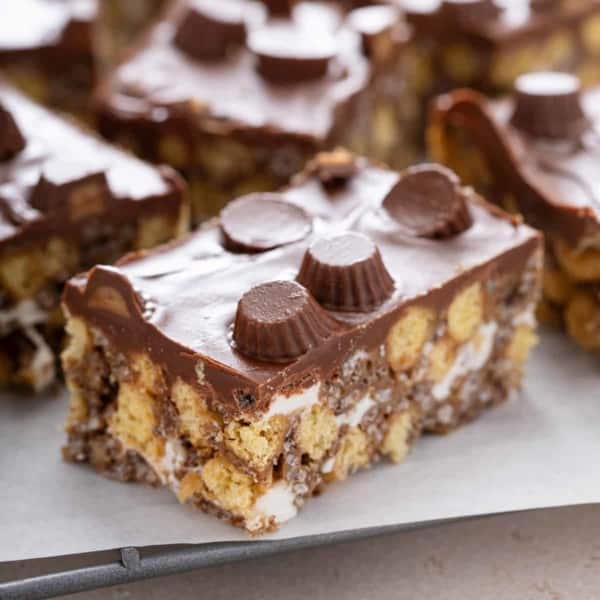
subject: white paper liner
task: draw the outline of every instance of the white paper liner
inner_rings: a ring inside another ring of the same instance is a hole
[[[544,332],[542,346],[537,349],[530,364],[524,393],[449,436],[422,438],[406,462],[398,467],[385,463],[328,488],[322,496],[310,500],[297,517],[284,525],[278,533],[258,539],[283,538],[337,531],[545,507],[600,502],[600,358],[583,353],[555,332]],[[171,493],[136,484],[124,484],[105,479],[86,467],[63,463],[59,451],[64,439],[62,428],[66,407],[66,393],[54,398],[32,398],[4,395],[0,399],[0,561],[22,560],[132,546],[250,540],[247,534],[189,507],[180,506]]]

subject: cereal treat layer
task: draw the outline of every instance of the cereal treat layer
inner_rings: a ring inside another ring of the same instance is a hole
[[[511,212],[521,213],[530,224],[542,230],[546,238],[546,265],[543,283],[544,298],[539,308],[539,316],[547,321],[564,325],[569,334],[583,347],[589,350],[600,350],[600,201],[599,191],[600,179],[596,165],[600,159],[600,144],[598,136],[600,89],[594,88],[580,95],[578,79],[562,73],[542,72],[529,74],[518,78],[512,98],[495,103],[473,92],[459,91],[440,98],[435,104],[430,121],[429,139],[432,155],[453,168],[487,197]]]
[[[338,152],[318,156],[284,192],[246,195],[229,204],[217,221],[184,240],[151,253],[129,256],[113,268],[98,267],[68,283],[64,299],[71,339],[62,357],[72,400],[63,455],[74,462],[86,462],[110,477],[169,486],[181,503],[190,503],[255,533],[272,529],[294,516],[305,500],[326,486],[384,458],[400,463],[422,431],[446,432],[502,401],[519,386],[527,354],[536,340],[533,311],[538,296],[541,252],[539,235],[462,187],[453,172],[432,164],[398,173],[373,166],[366,160]]]
[[[63,284],[70,276],[99,262],[110,263],[132,249],[148,248],[177,236],[188,228],[189,212],[179,177],[169,170],[158,170],[114,148],[46,111],[0,81],[0,383],[5,384],[20,384],[40,390],[52,381],[56,373],[55,363],[62,336],[63,319],[60,308],[60,296]]]
[[[95,48],[95,31],[98,15],[98,0],[7,0],[0,3],[0,72],[37,101],[62,110],[66,110],[83,116],[87,112],[91,91],[96,77]]]
[[[409,35],[398,10],[391,6],[369,7],[349,12],[335,2],[311,2],[235,0],[177,0],[128,57],[100,86],[96,105],[99,129],[108,139],[119,142],[145,158],[170,164],[185,175],[190,184],[196,223],[215,214],[231,199],[248,192],[273,190],[285,184],[317,150],[345,145],[395,166],[406,165],[413,156],[405,141],[403,50]]]
[[[406,0],[391,0],[406,10],[406,19],[414,29],[414,37],[406,57],[410,62],[408,86],[419,99],[426,100],[437,94],[467,86],[486,93],[497,94],[508,92],[519,75],[537,69],[555,69],[577,73],[586,85],[600,82],[600,2],[593,0],[582,2],[578,0]],[[426,121],[425,104],[421,102],[414,105],[418,113],[415,117],[422,123]]]

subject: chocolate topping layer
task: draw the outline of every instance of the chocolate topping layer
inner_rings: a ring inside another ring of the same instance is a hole
[[[13,159],[0,162],[0,249],[8,243],[42,240],[45,235],[60,235],[75,238],[85,235],[88,219],[99,219],[123,222],[140,215],[139,201],[148,202],[148,209],[174,214],[179,211],[183,184],[172,170],[155,168],[101,141],[96,137],[40,107],[0,80],[0,102],[13,117],[25,141],[25,146]]]
[[[329,309],[334,310],[356,312],[368,312],[376,308],[392,295],[394,288],[394,281],[386,269],[378,249],[370,239],[362,234],[348,232],[330,237],[318,239],[306,251],[297,279],[301,283],[309,290],[320,304]]]
[[[383,206],[391,217],[410,235],[431,238],[447,238],[462,232],[471,227],[472,219],[459,180],[453,172],[439,165],[419,165],[407,169],[401,176],[396,184],[384,199]]]
[[[67,38],[74,33],[73,29],[79,23],[91,23],[96,17],[98,10],[98,0],[18,0],[0,2],[0,55],[12,53],[13,58],[19,53],[29,52],[59,45]]]
[[[440,9],[442,17],[459,25],[466,26],[476,26],[481,23],[495,18],[501,13],[501,8],[492,0],[443,0]]]
[[[292,12],[293,8],[297,2],[296,0],[261,0],[266,5],[270,15],[279,17],[284,16],[290,16]]]
[[[250,253],[261,252],[301,240],[311,232],[312,221],[308,214],[300,207],[287,202],[280,195],[273,193],[253,193],[234,200],[222,210],[220,217],[220,224],[227,248],[234,252],[246,252]]]
[[[131,255],[116,268],[98,267],[68,283],[64,303],[72,314],[82,316],[109,337],[115,348],[127,354],[143,351],[165,366],[170,377],[181,377],[197,386],[198,367],[203,372],[202,385],[235,413],[250,405],[255,408],[264,407],[278,387],[313,373],[330,374],[353,352],[361,348],[374,349],[384,342],[388,331],[406,305],[416,302],[443,310],[462,287],[475,280],[521,268],[540,244],[539,234],[481,201],[474,193],[464,190],[475,225],[448,240],[435,240],[408,235],[382,208],[382,203],[401,175],[372,165],[363,159],[356,159],[356,172],[342,187],[325,188],[319,178],[307,174],[296,179],[293,185],[280,194],[284,201],[302,208],[312,219],[312,234],[300,241],[257,254],[231,253],[223,243],[221,228],[215,223],[198,231],[185,240],[145,254]],[[275,281],[290,281],[296,279],[306,251],[317,239],[350,231],[366,236],[378,249],[392,279],[398,283],[387,300],[369,312],[323,311],[337,321],[328,338],[287,364],[257,361],[241,353],[230,338],[241,296],[259,285]],[[102,304],[106,287],[115,292],[120,301]],[[141,297],[151,310],[138,308]]]
[[[564,139],[577,137],[588,127],[589,123],[583,112],[580,101],[580,83],[577,77],[566,73],[550,72],[536,72],[520,76],[515,83],[515,107],[511,120],[511,125],[535,137]]]
[[[589,244],[600,235],[600,144],[598,129],[600,122],[600,86],[581,93],[581,107],[589,125],[580,135],[563,139],[541,138],[530,135],[511,124],[515,110],[515,98],[492,102],[474,91],[460,90],[441,97],[436,103],[432,112],[432,120],[444,126],[453,126],[466,131],[483,153],[496,181],[504,189],[518,198],[520,209],[530,223],[548,233],[562,238],[572,245]]]
[[[246,6],[244,0],[227,0],[216,3],[212,0],[194,0],[182,18],[174,38],[174,44],[194,59],[203,60],[212,60],[223,59],[229,50],[244,43],[246,36],[246,29],[244,15]]]
[[[319,306],[304,287],[294,281],[275,281],[256,286],[244,294],[240,300],[237,308],[233,333],[233,339],[236,349],[246,356],[270,362],[289,362],[316,347],[331,336],[335,323]]]
[[[207,130],[223,133],[251,130],[256,133],[293,135],[322,143],[332,134],[336,113],[369,84],[372,66],[362,50],[362,35],[347,25],[344,14],[331,2],[302,2],[297,5],[289,18],[265,19],[265,6],[251,0],[243,0],[247,8],[244,14],[248,42],[219,60],[207,61],[193,59],[175,44],[177,27],[189,10],[191,0],[180,0],[175,2],[163,21],[159,22],[124,63],[112,75],[99,90],[99,112],[124,121],[143,122],[157,119],[189,117],[196,125],[206,123]]]
[[[0,161],[6,161],[11,159],[24,149],[26,144],[20,130],[10,112],[0,105]]]

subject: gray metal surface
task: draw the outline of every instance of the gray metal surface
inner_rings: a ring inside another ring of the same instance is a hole
[[[406,526],[381,527],[275,541],[231,543],[218,543],[187,546],[175,549],[149,549],[125,548],[120,550],[120,560],[66,571],[45,574],[31,578],[0,583],[0,600],[35,600],[48,598],[156,577],[170,575],[211,566],[270,556],[280,553],[345,542],[438,524],[442,521]]]

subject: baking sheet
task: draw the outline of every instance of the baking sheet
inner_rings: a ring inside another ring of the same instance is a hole
[[[597,467],[600,460],[600,359],[581,352],[555,332],[544,332],[542,345],[534,353],[523,394],[449,436],[423,438],[403,466],[383,464],[330,487],[325,494],[308,502],[297,518],[284,525],[280,531],[260,539],[276,539],[372,527],[419,522],[535,508],[600,502],[600,478]],[[188,507],[181,507],[168,491],[106,480],[85,467],[62,463],[59,450],[64,437],[62,424],[66,408],[66,394],[37,399],[5,395],[0,399],[0,561],[20,560],[96,551],[118,547],[249,540],[246,534]]]

